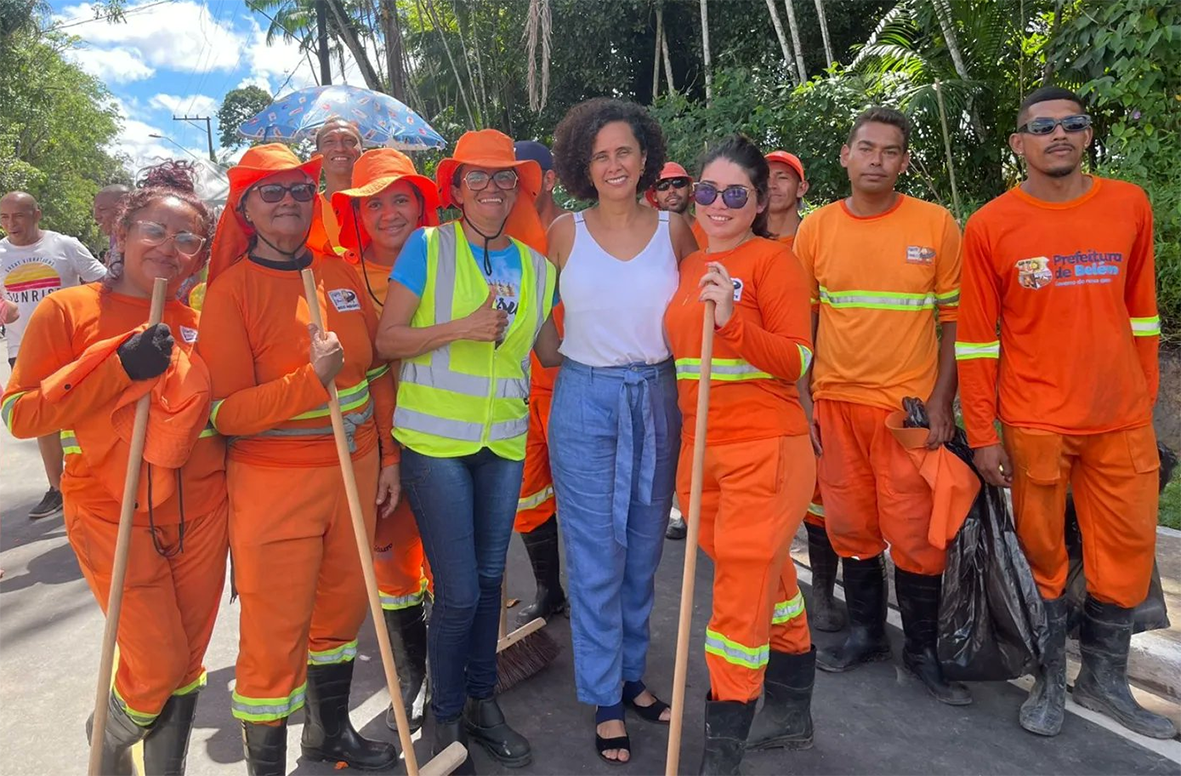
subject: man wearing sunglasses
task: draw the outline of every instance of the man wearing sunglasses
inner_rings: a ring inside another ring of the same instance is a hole
[[[4,289],[9,303],[15,307],[18,318],[6,324],[9,366],[15,364],[25,328],[35,308],[50,294],[60,289],[98,280],[105,276],[106,268],[75,238],[40,228],[41,211],[35,199],[26,192],[12,191],[0,198],[0,227],[7,235],[0,242],[0,286]],[[61,441],[56,433],[37,439],[50,488],[29,514],[33,520],[61,515],[63,507],[60,485],[64,467]]]
[[[1129,692],[1126,673],[1134,607],[1146,599],[1154,560],[1159,462],[1151,419],[1159,382],[1158,354],[1160,327],[1155,294],[1152,211],[1145,191],[1130,183],[1084,174],[1081,165],[1093,135],[1080,97],[1056,86],[1036,90],[1022,103],[1009,147],[1024,161],[1027,177],[1020,185],[981,208],[967,223],[964,247],[964,287],[956,354],[962,386],[963,417],[979,473],[990,484],[1012,488],[1016,529],[1046,605],[1049,632],[1036,682],[1020,713],[1020,725],[1037,735],[1056,736],[1064,720],[1067,553],[1064,538],[1064,511],[1068,486],[1072,490],[1085,550],[1086,597],[1080,633],[1082,668],[1072,693],[1075,703],[1107,715],[1143,736],[1166,739],[1178,733],[1172,722],[1139,706]]]

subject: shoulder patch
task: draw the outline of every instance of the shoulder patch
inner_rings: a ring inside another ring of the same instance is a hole
[[[198,339],[198,330],[186,326],[180,325],[179,330],[182,341],[188,344],[196,343]]]
[[[351,289],[334,289],[328,291],[328,296],[337,312],[360,311],[361,307],[360,301],[358,295]]]

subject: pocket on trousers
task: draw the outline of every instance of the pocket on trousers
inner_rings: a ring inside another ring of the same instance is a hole
[[[1131,463],[1134,470],[1137,474],[1146,474],[1160,470],[1160,459],[1156,441],[1155,433],[1151,425],[1147,425],[1140,428],[1125,431],[1124,436],[1128,446]]]
[[[1028,480],[1037,485],[1056,485],[1063,475],[1062,461],[1064,444],[1062,436],[1051,432],[1020,430],[1021,442],[1013,447],[1019,451],[1020,460],[1013,463],[1023,469]]]

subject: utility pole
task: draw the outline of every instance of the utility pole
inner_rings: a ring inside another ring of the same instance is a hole
[[[207,116],[177,116],[173,115],[173,121],[184,121],[189,123],[193,123],[201,121],[205,121],[205,129],[207,134],[208,150],[210,161],[217,165],[218,161],[214,149],[211,125],[211,117]]]
[[[316,14],[318,53],[320,68],[320,82],[323,87],[332,83],[326,24],[326,0],[316,0],[315,6]]]

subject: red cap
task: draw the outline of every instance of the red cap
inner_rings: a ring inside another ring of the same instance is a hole
[[[782,150],[775,150],[765,156],[767,163],[781,163],[786,165],[795,171],[802,182],[806,180],[804,168],[802,163],[796,155]]]

